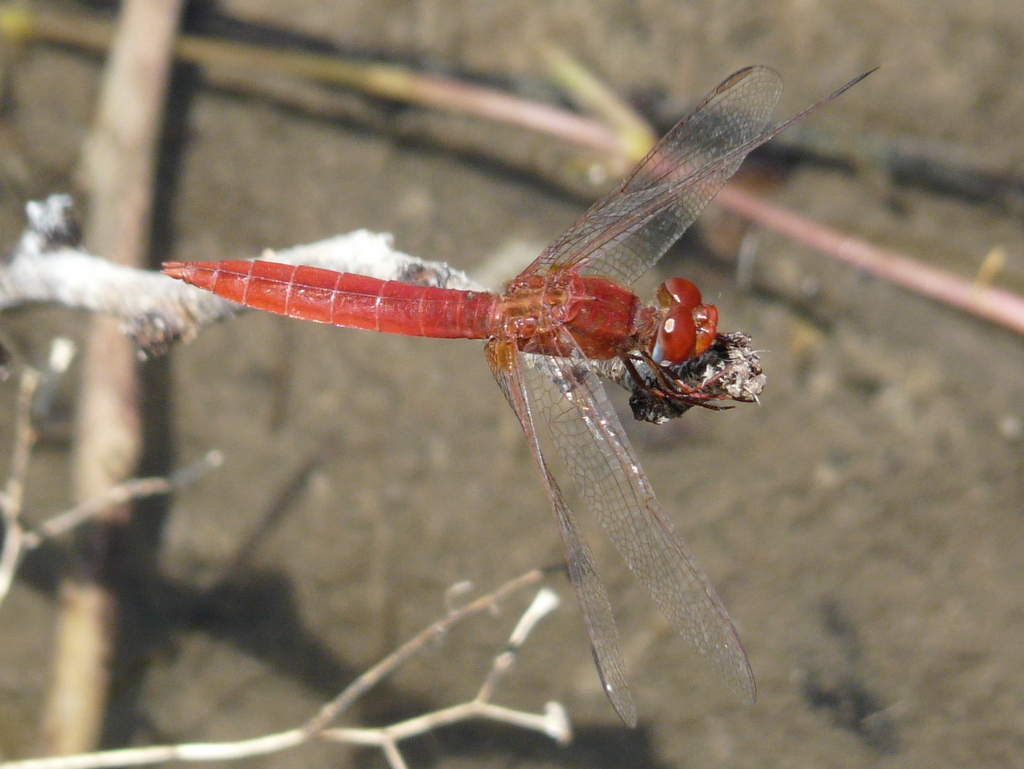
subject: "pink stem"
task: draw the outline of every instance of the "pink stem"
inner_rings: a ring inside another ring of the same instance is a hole
[[[926,265],[902,255],[830,229],[818,223],[751,195],[733,185],[727,185],[717,196],[716,201],[738,215],[758,223],[832,257],[890,281],[1017,331],[1024,334],[1024,298],[1006,290],[972,282],[947,271]]]

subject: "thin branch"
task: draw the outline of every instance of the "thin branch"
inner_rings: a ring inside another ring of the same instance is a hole
[[[481,597],[463,607],[450,609],[446,615],[406,643],[390,655],[361,675],[333,700],[325,705],[316,716],[303,727],[311,734],[321,730],[369,689],[419,651],[425,644],[447,632],[456,623],[466,617],[496,605],[507,596],[542,579],[542,572],[535,570],[526,573],[520,577],[507,583],[494,592]]]
[[[168,477],[152,477],[128,479],[95,498],[82,503],[46,521],[35,529],[25,534],[24,549],[29,550],[39,546],[44,540],[62,535],[111,506],[125,504],[154,496],[170,493],[194,482],[210,471],[223,465],[224,458],[221,452],[214,450],[209,452],[200,460]]]
[[[0,604],[6,598],[23,555],[27,552],[40,546],[45,541],[67,533],[84,522],[93,519],[112,505],[125,504],[161,494],[170,493],[194,482],[223,463],[223,454],[218,451],[210,451],[200,460],[168,477],[133,478],[123,482],[101,494],[49,519],[31,531],[25,530],[20,518],[24,479],[35,432],[31,425],[31,402],[36,383],[40,380],[40,375],[32,369],[27,369],[23,375],[19,399],[13,467],[2,500],[4,531],[3,548],[0,552]]]
[[[472,719],[487,719],[543,733],[563,745],[568,743],[572,734],[566,711],[558,702],[548,702],[542,714],[529,713],[491,704],[489,700],[498,679],[511,668],[515,654],[539,620],[559,606],[558,595],[546,588],[540,590],[512,633],[505,651],[495,657],[488,675],[475,698],[468,702],[422,715],[381,728],[339,728],[323,730],[320,735],[324,738],[346,743],[380,746],[393,769],[400,769],[406,765],[398,749],[398,742],[451,724]]]
[[[481,686],[473,702],[482,703],[489,701],[499,681],[511,668],[518,650],[532,631],[537,622],[559,606],[559,599],[557,594],[549,590],[541,590],[534,601],[520,619],[510,636],[506,650],[494,659],[491,669]]]
[[[231,760],[274,753],[302,744],[308,740],[308,736],[300,728],[248,740],[218,743],[186,743],[177,745],[119,749],[72,755],[10,761],[0,763],[0,769],[97,769],[105,767],[117,767],[150,765],[172,761]]]
[[[0,494],[0,508],[3,524],[3,545],[0,554],[0,604],[6,598],[23,555],[49,539],[64,534],[115,504],[123,504],[146,497],[169,492],[194,482],[223,463],[223,455],[218,451],[211,451],[199,461],[175,473],[168,478],[135,478],[121,483],[102,494],[48,520],[31,531],[26,531],[21,520],[26,476],[36,436],[32,417],[47,407],[45,403],[40,407],[39,400],[48,398],[47,388],[54,388],[75,354],[74,346],[68,339],[58,338],[52,344],[47,369],[42,372],[27,366],[22,369],[15,412],[14,441],[12,450],[11,471],[5,488]]]
[[[596,118],[604,129],[619,137],[619,142],[628,162],[635,162],[644,156],[659,138],[650,123],[608,85],[564,50],[553,46],[542,46],[540,51],[551,80],[565,90],[576,105]],[[576,141],[584,147],[589,143]],[[603,149],[597,145],[594,149]]]
[[[475,700],[412,718],[386,727],[376,728],[340,728],[325,730],[322,734],[323,738],[345,743],[397,748],[397,744],[403,740],[452,724],[473,719],[486,719],[542,733],[563,745],[570,741],[571,735],[565,710],[557,703],[547,703],[543,714],[536,714],[519,711],[485,702]]]
[[[511,594],[539,582],[544,573],[534,569],[462,607],[449,609],[445,616],[422,631],[389,656],[365,672],[303,726],[247,740],[211,743],[195,743],[114,750],[77,755],[0,762],[0,769],[94,769],[157,764],[174,760],[185,761],[233,760],[275,753],[304,744],[314,738],[381,748],[392,767],[406,767],[397,745],[402,739],[470,718],[485,718],[541,732],[563,745],[571,739],[572,731],[564,709],[559,703],[549,702],[542,714],[527,713],[492,704],[480,698],[482,694],[491,695],[486,683],[473,701],[376,729],[339,728],[326,730],[328,724],[369,689],[456,624],[472,615],[493,609]],[[513,630],[506,649],[496,657],[492,667],[508,670],[508,651],[519,648],[538,621],[559,605],[557,595],[543,587]]]

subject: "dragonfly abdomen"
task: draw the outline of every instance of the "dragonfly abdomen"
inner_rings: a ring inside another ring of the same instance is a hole
[[[415,336],[441,338],[487,338],[492,335],[494,306],[498,298],[494,294],[422,286],[311,267],[255,260],[241,261],[170,263],[164,265],[164,273],[243,305],[288,316],[346,327]]]

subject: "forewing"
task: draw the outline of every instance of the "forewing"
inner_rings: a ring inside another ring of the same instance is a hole
[[[653,265],[692,223],[702,209],[739,167],[746,155],[760,143],[756,140],[764,133],[783,88],[780,75],[770,68],[757,66],[740,70],[722,83],[687,116],[666,134],[618,188],[591,207],[578,221],[550,245],[523,273],[528,274],[578,266],[582,272],[607,276],[629,286]]]
[[[606,591],[597,573],[593,556],[544,459],[534,425],[528,392],[524,383],[522,357],[514,346],[493,340],[487,344],[487,357],[498,384],[517,416],[526,436],[530,450],[539,468],[554,511],[565,554],[568,572],[576,593],[588,638],[602,684],[609,699],[621,719],[632,728],[637,722],[637,712],[627,685],[618,633]]]
[[[611,540],[639,580],[644,584],[669,620],[743,700],[753,702],[756,690],[749,662],[723,604],[670,522],[662,511],[601,384],[571,337],[566,333],[560,341],[565,357],[533,356],[529,380],[537,410],[547,424],[555,444],[584,502],[591,508]]]

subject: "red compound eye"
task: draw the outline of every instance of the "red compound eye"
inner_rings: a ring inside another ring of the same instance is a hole
[[[670,366],[679,364],[693,356],[698,337],[697,327],[694,320],[694,312],[690,309],[680,304],[670,309],[657,334],[653,355],[655,362],[663,366]]]
[[[717,332],[718,312],[713,305],[702,303],[701,293],[693,283],[683,278],[671,278],[659,287],[657,294],[658,302],[668,311],[657,334],[652,354],[656,363],[663,366],[673,366],[702,353],[713,343]]]
[[[675,305],[680,305],[689,309],[693,309],[702,303],[702,297],[698,288],[691,282],[682,278],[674,277],[661,284],[657,294],[658,300],[662,307],[670,308]]]
[[[692,313],[693,320],[696,328],[696,338],[693,355],[700,355],[713,343],[717,334],[718,312],[714,305],[702,304],[695,308]]]

